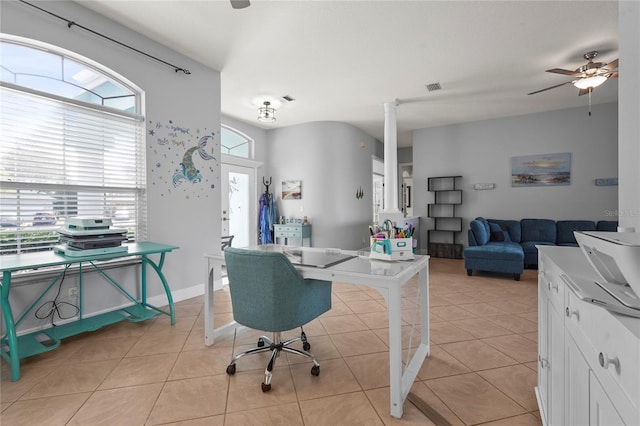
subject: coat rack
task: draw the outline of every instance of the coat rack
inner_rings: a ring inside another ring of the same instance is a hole
[[[264,175],[263,178],[263,184],[265,187],[265,200],[269,201],[270,195],[269,189],[272,182],[272,177],[269,178],[268,182],[266,181]]]

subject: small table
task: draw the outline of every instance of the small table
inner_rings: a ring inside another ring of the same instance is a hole
[[[0,355],[11,364],[11,381],[20,380],[20,359],[57,348],[63,338],[69,337],[83,332],[97,330],[103,326],[125,320],[135,322],[145,320],[163,314],[171,316],[171,325],[175,325],[175,311],[170,288],[162,272],[165,254],[179,247],[151,242],[141,242],[126,245],[129,251],[88,256],[71,257],[49,251],[4,256],[0,257],[0,270],[2,274],[2,283],[0,284],[2,313],[6,328],[6,334],[0,339],[0,343],[8,348],[0,350]],[[16,328],[27,316],[50,289],[63,278],[68,269],[74,264],[78,265],[78,320],[20,336],[16,335]],[[84,317],[82,307],[82,281],[84,264],[88,264],[129,299],[133,302],[131,306],[89,317]],[[9,300],[13,272],[53,266],[64,266],[60,271],[56,270],[55,278],[18,319],[14,319]],[[97,262],[133,256],[140,257],[142,262],[140,300],[130,294],[101,268]],[[169,312],[147,304],[147,265],[153,269],[161,281],[168,299]],[[38,337],[45,334],[51,344],[44,345]],[[155,263],[148,256],[160,254],[159,262]]]
[[[403,404],[420,369],[424,360],[430,354],[429,329],[429,256],[416,256],[413,260],[388,262],[371,260],[366,257],[358,256],[358,252],[342,250],[341,253],[350,254],[356,257],[326,268],[322,268],[294,265],[303,278],[307,278],[338,282],[356,285],[364,285],[376,289],[385,299],[388,310],[389,338],[390,408],[391,416],[401,419],[403,412]],[[413,356],[403,372],[402,351],[402,335],[401,300],[402,288],[415,274],[419,274],[420,304],[420,341]],[[225,262],[223,253],[205,254],[207,262],[204,308],[204,317],[205,327],[204,334],[205,346],[214,345],[214,338],[233,330],[238,324],[233,322],[214,328],[214,277],[220,277],[220,270]],[[251,248],[265,250],[286,250],[287,247],[275,245],[263,245]],[[326,249],[296,246],[296,250],[325,251]],[[330,248],[331,253],[337,251]]]
[[[304,240],[308,239],[309,246],[312,246],[312,229],[310,224],[274,224],[274,243],[278,244],[279,238],[282,239],[281,245],[291,245],[291,240],[299,241],[299,246],[304,246]]]

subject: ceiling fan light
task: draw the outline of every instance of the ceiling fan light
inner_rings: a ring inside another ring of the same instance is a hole
[[[576,88],[583,89],[594,88],[600,85],[606,81],[607,77],[600,75],[598,76],[594,76],[577,80],[573,83]]]
[[[265,101],[263,106],[258,109],[259,113],[257,119],[262,122],[272,123],[276,121],[275,113],[275,109],[271,107],[270,108],[270,103],[269,101]]]

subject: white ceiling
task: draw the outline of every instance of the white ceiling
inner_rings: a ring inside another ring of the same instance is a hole
[[[398,107],[398,146],[411,146],[411,133],[414,129],[582,106],[588,113],[588,96],[577,97],[578,90],[570,84],[529,97],[527,93],[571,80],[568,76],[544,72],[552,68],[575,69],[584,64],[583,54],[591,50],[600,50],[599,61],[610,62],[618,55],[618,9],[616,1],[284,1],[251,0],[250,8],[234,11],[227,0],[157,1],[77,0],[83,5],[221,72],[222,113],[259,127],[272,128],[314,121],[340,121],[352,124],[383,141],[384,114],[383,103],[390,100],[426,97],[425,102],[403,104]],[[592,104],[617,101],[617,79],[610,79],[592,93]],[[276,123],[264,125],[256,120],[257,108],[265,99],[279,104]],[[439,81],[443,90],[429,93],[424,85]],[[285,94],[296,99],[292,102],[281,102]]]

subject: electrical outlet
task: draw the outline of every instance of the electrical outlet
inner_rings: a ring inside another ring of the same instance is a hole
[[[68,297],[71,298],[77,298],[78,294],[78,289],[74,287],[73,288],[69,288],[68,293]]]

